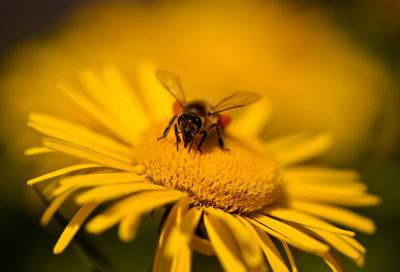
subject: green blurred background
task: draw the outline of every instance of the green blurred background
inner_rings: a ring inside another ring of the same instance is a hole
[[[73,78],[71,71],[86,65],[96,67],[111,61],[126,69],[128,75],[134,74],[133,70],[142,59],[176,69],[193,89],[209,88],[204,93],[212,93],[213,86],[228,92],[238,84],[250,90],[259,89],[265,82],[265,94],[271,96],[278,118],[271,119],[271,129],[265,129],[264,138],[298,130],[318,131],[332,128],[332,132],[338,134],[339,142],[336,151],[323,158],[321,162],[340,167],[353,168],[360,171],[371,192],[383,198],[383,205],[358,211],[376,220],[377,229],[376,235],[357,234],[358,239],[368,249],[365,267],[359,268],[345,260],[346,271],[396,271],[397,248],[399,244],[400,196],[399,102],[400,70],[400,3],[395,0],[373,1],[283,1],[277,7],[269,1],[253,1],[248,9],[245,1],[232,10],[228,1],[216,5],[209,3],[210,21],[207,21],[207,4],[182,5],[180,1],[123,1],[122,8],[97,1],[76,1],[18,0],[2,2],[0,10],[0,61],[1,133],[0,137],[1,153],[0,212],[1,266],[3,271],[88,271],[92,269],[91,263],[76,243],[69,247],[63,255],[52,255],[52,249],[61,231],[60,226],[54,221],[45,230],[39,226],[40,217],[45,207],[31,188],[25,185],[27,179],[44,172],[45,165],[55,166],[50,160],[38,164],[33,158],[24,158],[23,149],[38,142],[33,133],[24,127],[27,111],[44,109],[50,112],[60,105],[43,96],[50,93],[55,79],[59,77]],[[135,241],[128,244],[119,241],[115,229],[97,237],[87,237],[109,260],[114,271],[150,271],[158,236],[157,231],[160,216],[157,212],[153,218],[147,216]],[[225,66],[231,59],[248,58],[240,49],[259,50],[260,60],[268,59],[267,48],[271,45],[262,37],[272,33],[271,29],[275,29],[276,53],[271,61],[279,73],[287,72],[281,79],[282,91],[268,92],[268,88],[280,88],[280,83],[261,79],[261,65],[258,58],[241,60],[233,65],[242,65],[247,72],[232,70],[224,71]],[[326,265],[317,258],[295,251],[300,271],[328,271]],[[221,271],[218,261],[214,258],[195,255],[192,271]],[[338,78],[339,83],[333,87],[327,86],[329,94],[317,84],[296,82],[303,75],[297,72],[303,67],[309,75],[308,82],[321,81],[326,77]],[[223,41],[217,41],[208,49],[194,42],[217,38],[220,32],[225,34],[226,43],[242,43],[224,52]],[[220,67],[207,69],[207,63],[202,63],[201,56],[208,56],[207,50],[215,50],[223,63]],[[309,40],[318,39],[316,35],[324,36],[316,49],[322,52],[314,56],[317,60],[309,61],[307,48]],[[219,14],[231,13],[228,19],[242,8],[246,15],[234,23],[224,19],[218,24]],[[304,107],[294,104],[300,91],[314,100]],[[179,20],[175,21],[175,15],[181,19],[195,18],[196,22],[188,24],[194,29],[180,30]],[[235,71],[244,75],[238,83],[226,82]],[[281,35],[296,37],[297,33],[307,42],[277,38]],[[216,29],[210,38],[196,38],[203,31]],[[130,43],[138,45],[135,56],[128,56]],[[301,84],[301,89],[281,94],[285,88],[292,88]],[[335,122],[325,122],[326,114],[333,113]],[[186,56],[171,63],[172,53]],[[323,27],[313,29],[318,22],[329,25],[325,32]],[[174,29],[170,30],[156,29],[165,23]],[[241,40],[247,31],[255,39]],[[291,64],[279,68],[280,58]],[[86,38],[93,27],[99,32]],[[116,31],[116,23],[122,23],[121,31]],[[349,61],[335,61],[337,55]],[[321,109],[309,106],[321,103]],[[271,27],[264,32],[263,23]],[[299,16],[285,20],[286,15]],[[274,9],[265,15],[265,23],[263,11]],[[332,97],[334,104],[325,104]],[[283,54],[279,49],[289,47]],[[346,84],[359,86],[353,89]],[[358,117],[361,112],[370,114]],[[93,50],[93,57],[86,56]],[[131,25],[123,25],[126,19]],[[239,29],[243,25],[250,28]],[[199,10],[200,15],[194,15]]]

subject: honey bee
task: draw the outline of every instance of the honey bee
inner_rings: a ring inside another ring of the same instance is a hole
[[[158,140],[165,138],[168,134],[172,125],[174,125],[176,140],[177,150],[179,150],[179,144],[181,141],[179,134],[181,134],[185,149],[189,144],[189,154],[196,136],[201,135],[200,141],[197,146],[197,151],[202,152],[201,147],[209,132],[215,128],[220,148],[224,150],[230,150],[224,147],[224,142],[222,136],[222,132],[230,121],[230,116],[224,112],[231,109],[247,106],[259,100],[261,95],[253,92],[243,91],[236,92],[222,100],[214,106],[206,100],[202,99],[198,99],[187,102],[183,91],[181,85],[179,77],[172,73],[164,70],[156,70],[156,76],[163,86],[173,95],[176,100],[173,106],[174,115],[170,121],[163,134]]]

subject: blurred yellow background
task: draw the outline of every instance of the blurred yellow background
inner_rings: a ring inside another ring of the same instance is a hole
[[[55,82],[61,78],[76,83],[79,70],[83,67],[101,72],[104,66],[115,65],[125,74],[134,88],[142,87],[152,68],[159,67],[179,74],[188,98],[203,97],[215,102],[236,90],[249,90],[261,93],[272,104],[273,116],[261,135],[265,139],[289,133],[328,131],[336,137],[335,148],[320,161],[333,165],[358,168],[374,192],[383,198],[384,206],[367,211],[377,220],[378,232],[376,236],[359,236],[368,249],[366,266],[363,271],[391,270],[396,250],[394,221],[399,219],[396,178],[400,178],[399,164],[399,74],[398,37],[400,10],[396,2],[385,1],[380,4],[370,1],[344,4],[315,1],[296,2],[286,1],[119,1],[60,4],[39,13],[48,18],[30,31],[28,22],[18,37],[3,46],[0,72],[2,165],[1,198],[3,218],[0,234],[8,248],[5,263],[14,271],[83,271],[88,264],[71,248],[63,256],[52,256],[51,249],[59,230],[56,224],[45,230],[39,228],[40,213],[43,208],[33,191],[25,185],[25,180],[54,166],[54,160],[40,160],[23,157],[23,149],[39,143],[34,133],[27,129],[25,123],[29,112],[38,110],[90,124],[90,120],[83,120],[79,111],[54,89]],[[120,242],[112,232],[94,239],[110,258],[117,271],[149,271],[157,234],[155,223],[158,219],[148,218],[137,241],[127,245]],[[300,269],[320,271],[327,268],[316,259],[305,255],[299,262]],[[11,8],[2,12],[15,12],[6,25],[11,27],[30,5],[25,3],[21,8]],[[200,256],[195,262],[208,262],[219,272],[218,261]],[[356,271],[360,269],[348,264],[348,271]],[[10,37],[6,29],[3,37]]]

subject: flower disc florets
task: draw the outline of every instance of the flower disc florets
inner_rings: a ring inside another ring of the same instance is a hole
[[[230,151],[221,150],[214,142],[212,133],[208,138],[202,154],[194,148],[190,153],[180,143],[178,152],[173,134],[159,141],[157,139],[162,131],[159,126],[155,126],[142,135],[142,140],[137,147],[141,149],[138,161],[146,167],[148,177],[157,184],[183,191],[189,194],[198,205],[212,206],[233,213],[250,213],[272,203],[277,197],[280,186],[280,176],[276,162],[263,156],[256,151],[237,140],[228,137],[224,139]]]

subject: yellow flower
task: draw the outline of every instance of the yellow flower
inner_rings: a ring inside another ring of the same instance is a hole
[[[44,114],[34,113],[30,115],[29,126],[45,135],[42,146],[26,150],[29,155],[55,152],[74,157],[80,162],[28,181],[30,185],[42,184],[44,193],[53,200],[42,217],[42,224],[46,225],[52,216],[68,198],[72,197],[80,207],[62,233],[54,248],[56,254],[63,252],[81,226],[100,204],[112,202],[106,209],[97,213],[86,225],[86,230],[96,235],[118,224],[120,239],[126,241],[134,239],[142,216],[155,209],[166,207],[167,218],[160,237],[155,256],[153,271],[190,271],[192,251],[208,255],[216,255],[226,271],[263,271],[267,270],[264,255],[274,271],[288,271],[288,266],[296,269],[290,246],[323,258],[333,271],[342,271],[332,252],[337,250],[359,265],[363,265],[365,250],[353,237],[356,233],[335,226],[327,221],[372,234],[375,229],[371,220],[347,210],[341,206],[365,206],[379,204],[379,198],[366,192],[366,186],[359,182],[359,175],[354,171],[299,164],[323,153],[331,144],[331,137],[325,133],[315,136],[298,134],[268,142],[261,142],[257,137],[268,116],[255,113],[265,112],[266,103],[262,101],[250,107],[229,126],[224,138],[231,152],[221,150],[211,136],[206,141],[203,154],[194,150],[190,153],[182,147],[177,151],[173,134],[157,142],[171,115],[172,98],[154,78],[152,70],[140,90],[134,92],[116,68],[108,67],[100,77],[91,71],[82,71],[81,76],[84,93],[66,83],[61,83],[57,86],[96,121],[90,128]],[[281,243],[289,261],[289,266],[275,245],[276,241]]]

